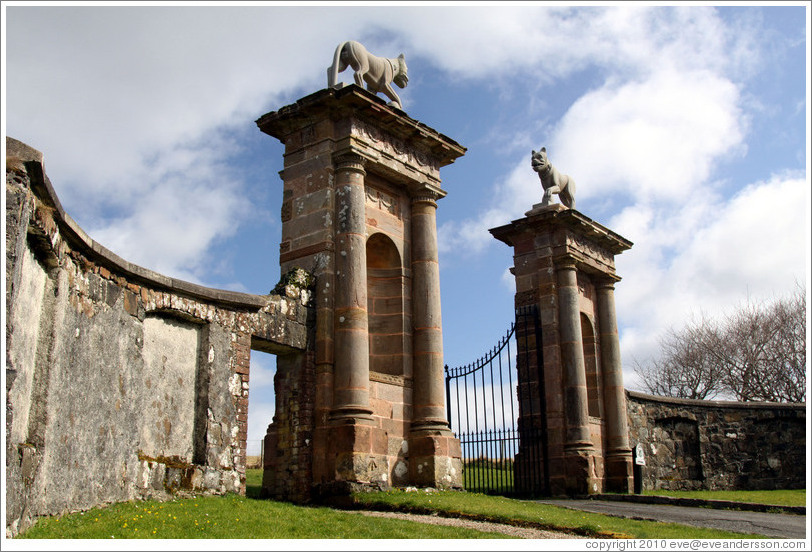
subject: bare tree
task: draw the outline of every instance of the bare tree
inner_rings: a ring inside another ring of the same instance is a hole
[[[649,392],[657,395],[691,399],[713,399],[724,390],[724,380],[722,371],[707,353],[706,344],[713,340],[718,330],[713,321],[703,317],[699,322],[692,322],[681,330],[669,329],[659,341],[661,352],[660,359],[649,359],[644,365],[635,360],[634,370],[640,375],[644,385]]]
[[[753,303],[749,301],[721,320],[713,320],[705,317],[678,330],[670,329],[660,341],[661,353],[659,358],[642,364],[635,361],[635,371],[641,378],[644,386],[650,393],[681,398],[708,399],[723,397],[746,401],[805,402],[806,390],[806,291],[799,285],[791,296],[769,303]]]

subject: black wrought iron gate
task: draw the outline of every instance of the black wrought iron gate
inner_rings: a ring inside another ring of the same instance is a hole
[[[549,477],[547,451],[547,428],[540,326],[537,306],[517,308],[515,321],[493,349],[473,363],[453,368],[445,367],[448,417],[452,430],[461,442],[464,484],[468,491],[514,496],[549,495]]]

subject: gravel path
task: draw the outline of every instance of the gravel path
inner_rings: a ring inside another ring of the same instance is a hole
[[[449,518],[432,515],[423,515],[391,512],[361,511],[357,513],[364,515],[378,517],[384,517],[438,525],[461,527],[487,532],[496,532],[515,537],[526,539],[580,539],[584,537],[569,534],[536,529],[519,527],[503,524],[477,521],[455,518]]]

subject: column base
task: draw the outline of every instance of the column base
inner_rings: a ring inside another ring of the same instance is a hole
[[[387,457],[388,441],[386,433],[379,428],[371,425],[347,423],[334,425],[330,430],[329,456],[333,463],[332,469],[334,482],[356,483],[373,488],[384,490],[391,487]]]
[[[565,491],[568,496],[578,496],[601,493],[602,489],[602,483],[596,476],[594,468],[593,456],[595,455],[594,448],[577,448],[565,446]]]
[[[460,442],[448,428],[447,423],[445,430],[433,430],[421,429],[411,431],[409,438],[409,478],[413,485],[423,487],[432,487],[440,489],[463,489],[462,467]]]
[[[614,493],[632,493],[634,489],[633,470],[633,462],[631,456],[631,450],[626,453],[607,455],[605,459],[605,473],[606,491]]]
[[[351,424],[371,425],[373,421],[372,411],[369,407],[355,406],[347,406],[333,409],[329,415],[329,421],[334,424]]]

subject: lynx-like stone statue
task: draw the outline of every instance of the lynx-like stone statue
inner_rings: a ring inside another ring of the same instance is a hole
[[[344,71],[349,65],[355,71],[354,76],[355,83],[361,87],[365,81],[369,91],[376,93],[383,92],[392,101],[388,104],[403,110],[400,99],[391,85],[393,81],[399,88],[405,88],[408,83],[407,67],[403,53],[396,58],[384,58],[370,54],[363,45],[355,41],[346,41],[337,46],[334,56],[333,63],[328,69],[328,87],[335,88],[338,82],[338,73]]]
[[[558,194],[561,202],[564,206],[573,209],[575,208],[575,184],[574,179],[570,176],[559,172],[550,162],[547,157],[546,148],[542,147],[540,151],[533,150],[531,156],[531,164],[534,171],[538,173],[539,178],[544,191],[542,202],[542,207],[551,204],[553,194]]]

